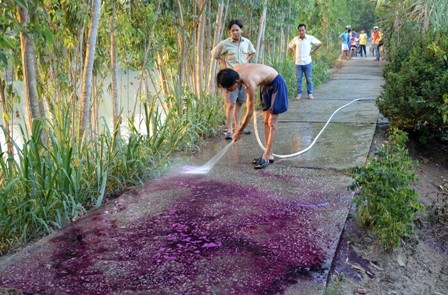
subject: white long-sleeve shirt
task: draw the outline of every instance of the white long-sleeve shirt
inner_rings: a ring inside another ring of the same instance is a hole
[[[315,36],[305,34],[305,38],[303,39],[302,39],[298,36],[294,37],[289,43],[288,45],[289,49],[290,49],[294,50],[295,54],[295,64],[298,65],[304,65],[309,64],[312,62],[311,53],[312,45],[316,45],[321,44],[321,41],[314,37]]]

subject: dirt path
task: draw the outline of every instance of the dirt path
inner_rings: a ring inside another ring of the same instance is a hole
[[[404,294],[408,295],[427,294],[448,294],[448,223],[446,210],[448,202],[448,153],[440,146],[434,145],[430,147],[422,148],[412,142],[408,146],[410,154],[418,163],[415,171],[418,179],[415,188],[420,195],[419,201],[427,207],[416,215],[415,225],[417,229],[412,239],[404,241],[400,247],[388,252],[384,251],[378,243],[377,239],[364,228],[360,227],[356,219],[356,212],[352,209],[346,225],[341,244],[337,257],[334,271],[327,289],[326,294],[338,295],[353,294]],[[386,139],[384,128],[377,128],[371,150],[372,155]],[[440,215],[442,207],[446,212]]]

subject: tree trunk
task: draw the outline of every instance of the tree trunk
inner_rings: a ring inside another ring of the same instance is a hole
[[[222,0],[219,5],[218,7],[218,11],[215,22],[215,29],[213,43],[212,48],[214,48],[218,43],[220,39],[222,30],[222,21],[224,10],[224,1]],[[215,58],[211,56],[210,63],[210,67],[209,74],[208,87],[207,87],[209,94],[214,94],[215,92],[215,79],[217,66],[217,62]]]
[[[288,42],[289,44],[288,36],[290,35],[291,29],[291,24],[289,24],[286,26],[285,37],[285,41],[283,45],[283,50],[285,57],[287,57],[289,53],[288,50]],[[328,41],[327,43],[329,43]]]
[[[93,0],[92,14],[92,18],[91,23],[88,34],[88,41],[86,49],[86,54],[84,64],[83,74],[82,81],[81,106],[81,110],[80,117],[81,115],[79,134],[81,138],[84,133],[88,133],[90,125],[91,100],[92,86],[92,78],[94,59],[96,47],[96,43],[98,32],[98,27],[100,16],[101,4],[101,0]]]
[[[273,55],[278,57],[278,60],[284,60],[283,53],[283,46],[282,48],[284,41],[284,28],[282,25],[280,29],[280,34],[278,40],[277,38],[278,43],[275,47],[274,45],[275,50],[279,53],[277,55]],[[282,19],[285,19],[285,16],[283,11],[281,14]]]
[[[83,26],[79,31],[77,35],[80,41],[77,47],[76,47],[74,59],[70,63],[70,75],[73,82],[72,83],[73,87],[72,92],[70,98],[70,106],[72,122],[79,122],[77,119],[79,107],[78,104],[79,97],[78,92],[78,74],[80,66],[78,66],[82,64],[82,58],[83,46],[84,42],[82,41],[84,38],[85,27]],[[71,130],[72,134],[76,134],[77,124],[72,124]]]
[[[260,62],[262,61],[264,37],[265,28],[266,24],[267,4],[267,0],[265,0],[263,7],[263,11],[261,16],[260,17],[259,28],[259,32],[257,40],[256,51],[257,52],[256,57],[256,62]]]
[[[205,17],[206,7],[206,2],[203,0],[199,0],[198,3],[199,7],[201,7],[200,14],[198,22],[196,54],[196,71],[195,69],[196,77],[196,92],[199,99],[203,98],[202,97],[204,83],[203,82],[203,67],[204,47],[204,43],[205,25],[206,21]]]
[[[33,35],[22,31],[20,34],[21,49],[22,55],[23,77],[24,87],[24,93],[26,102],[27,114],[27,121],[30,128],[32,128],[33,119],[37,119],[43,117],[39,107],[39,102],[37,89],[36,66],[35,54],[32,37]],[[18,19],[23,28],[26,30],[30,21],[28,9],[21,6],[18,9]]]
[[[186,32],[184,19],[182,5],[181,1],[177,0],[178,5],[179,9],[179,22],[180,22],[179,26],[180,28],[178,34],[178,44],[179,52],[178,57],[179,55],[178,66],[178,80],[176,84],[175,94],[179,104],[181,103],[181,99],[184,71],[186,60],[187,55],[186,50]]]
[[[14,155],[13,145],[12,141],[10,121],[8,111],[9,113],[9,108],[8,103],[6,98],[5,89],[7,84],[7,80],[2,80],[4,79],[0,78],[0,98],[2,107],[3,115],[2,113],[4,128],[4,132],[6,144],[7,146],[8,156],[12,159]]]
[[[121,119],[120,115],[121,111],[121,107],[120,100],[118,94],[118,63],[117,44],[115,36],[116,18],[116,9],[115,5],[114,0],[111,1],[112,10],[112,14],[110,18],[110,52],[111,74],[111,95],[113,107],[113,128],[119,138],[121,135],[120,131]]]
[[[229,4],[230,0],[227,0],[227,1],[224,7],[224,14],[221,20],[220,19],[221,25],[220,23],[221,30],[219,32],[218,41],[219,43],[219,40],[223,39],[223,35],[226,30],[225,19],[226,21],[229,9]]]
[[[191,71],[190,75],[186,75],[186,78],[191,80],[191,82],[189,81],[185,81],[187,86],[188,85],[192,85],[193,91],[193,92],[197,97],[198,95],[198,86],[196,80],[196,71],[197,63],[196,65],[197,49],[197,35],[198,35],[196,26],[192,26],[192,34],[190,38],[192,42],[187,46],[190,47],[192,43],[192,45],[191,56],[190,54],[191,59],[187,64],[187,68]],[[198,14],[197,1],[193,1],[193,11],[192,15],[198,16],[199,15],[199,17],[195,17],[199,20],[201,16]]]
[[[160,83],[162,86],[162,92],[165,98],[166,97],[169,95],[169,89],[167,81],[168,79],[165,70],[165,65],[163,59],[163,53],[160,49],[157,53],[157,59],[156,63],[159,76]]]
[[[100,106],[100,101],[104,93],[103,91],[104,87],[104,79],[105,78],[100,75],[93,75],[92,78],[92,88],[91,103],[92,107],[91,114],[91,130],[89,136],[93,134],[99,134],[100,132],[100,121],[101,117],[99,112]]]
[[[204,73],[203,80],[204,92],[208,94],[208,84],[210,72],[209,71],[210,67],[211,69],[210,59],[211,55],[211,51],[213,44],[208,40],[214,40],[214,32],[212,18],[207,16],[206,17],[205,33],[204,38],[205,38],[204,57]],[[212,0],[207,0],[207,2],[208,12],[210,15],[213,8]]]
[[[133,109],[132,116],[135,116],[137,108],[137,102],[138,102],[141,95],[142,83],[144,83],[147,70],[146,69],[146,64],[147,66],[149,52],[152,47],[152,42],[155,38],[154,37],[154,31],[156,26],[158,22],[158,18],[161,11],[161,8],[160,8],[162,0],[159,0],[157,4],[157,12],[150,31],[148,35],[148,38],[145,47],[145,52],[141,69],[139,80],[139,84],[138,88],[136,92],[136,97]],[[153,83],[153,84],[154,89],[157,85],[158,84]],[[157,94],[160,91],[156,89]]]

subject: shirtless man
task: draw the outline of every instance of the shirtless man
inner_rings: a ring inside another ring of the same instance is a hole
[[[235,90],[238,86],[242,85],[246,88],[247,96],[247,110],[240,127],[233,136],[233,142],[240,139],[245,128],[248,124],[252,117],[255,109],[256,97],[256,90],[257,86],[262,86],[262,102],[264,114],[264,126],[265,150],[263,155],[252,162],[255,166],[255,169],[261,169],[267,167],[269,164],[274,162],[273,147],[276,138],[279,113],[280,114],[287,111],[288,105],[288,90],[284,79],[276,70],[268,66],[260,64],[244,64],[236,66],[232,69],[226,68],[217,73],[217,79],[218,85],[230,91]]]

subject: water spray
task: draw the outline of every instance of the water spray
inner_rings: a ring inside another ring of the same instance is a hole
[[[196,167],[197,166],[188,166],[184,168],[183,173],[192,174],[207,174],[214,166],[223,156],[232,145],[234,142],[233,140],[219,152],[212,158],[206,163],[204,165]]]

